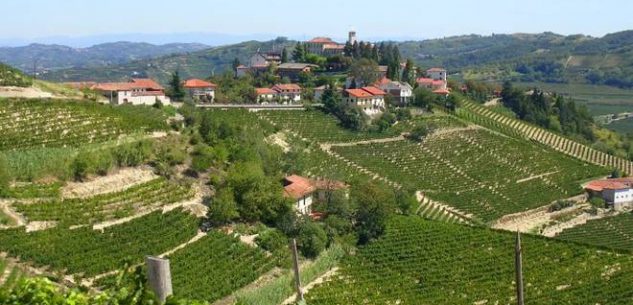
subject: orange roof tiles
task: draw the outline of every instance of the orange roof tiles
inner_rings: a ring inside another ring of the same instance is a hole
[[[134,86],[136,88],[143,88],[157,90],[164,90],[164,88],[152,79],[145,79],[133,78],[131,82]]]
[[[428,68],[427,72],[445,72],[446,70],[442,68],[434,67],[429,69]]]
[[[296,175],[292,175],[285,178],[287,184],[284,188],[284,195],[291,198],[295,199],[299,199],[315,191],[316,187],[312,183],[310,179]]]
[[[275,94],[278,93],[274,90],[269,88],[256,88],[256,94],[258,95],[262,95]]]
[[[433,93],[440,94],[448,94],[451,92],[447,89],[436,89],[438,90],[434,90]]]
[[[364,90],[360,89],[346,89],[345,92],[351,96],[358,98],[364,98],[371,97],[374,96],[370,93]]]
[[[186,88],[214,88],[218,86],[214,84],[200,79],[187,79],[182,85]]]
[[[382,90],[373,86],[362,87],[361,89],[368,92],[369,93],[374,96],[376,96],[387,95],[385,94],[387,93]]]
[[[616,190],[629,188],[633,187],[633,178],[616,178],[618,179],[595,180],[588,183],[584,188],[591,191],[600,192],[606,189],[611,189]]]
[[[312,39],[307,42],[314,43],[319,43],[330,44],[334,44],[334,40],[333,42],[332,39],[328,37],[316,37]]]
[[[295,84],[278,84],[274,86],[273,85],[272,89],[278,91],[299,91],[302,89],[299,85]]]

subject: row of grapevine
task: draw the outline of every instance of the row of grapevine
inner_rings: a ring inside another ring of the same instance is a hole
[[[86,144],[103,142],[118,138],[121,134],[126,134],[166,128],[165,117],[158,110],[147,107],[138,107],[141,109],[135,109],[128,107],[121,107],[115,108],[108,105],[99,105],[88,102],[77,102],[34,100],[9,100],[1,99],[0,104],[0,119],[3,123],[0,127],[0,150],[26,149],[36,147],[76,147]]]
[[[312,288],[306,295],[308,305],[358,304],[443,304],[469,305],[476,304],[515,304],[514,263],[514,234],[508,232],[430,221],[414,217],[396,217],[389,222],[386,232],[380,239],[360,249],[356,255],[346,257],[340,265],[339,273],[328,281]],[[633,294],[630,284],[633,279],[633,258],[590,247],[533,236],[524,236],[522,244],[526,304],[630,304]]]
[[[629,213],[625,213],[616,216],[590,220],[584,224],[564,230],[555,237],[558,239],[593,245],[620,250],[633,251],[633,214]]]
[[[24,273],[22,269],[16,265],[6,260],[0,258],[0,289],[5,288],[10,288],[17,282],[24,277]]]
[[[158,178],[132,187],[120,192],[102,194],[87,198],[57,199],[23,203],[18,202],[13,204],[17,211],[22,214],[30,221],[56,221],[65,226],[83,224],[89,224],[131,216],[141,211],[155,208],[185,200],[194,196],[191,186],[170,181],[164,178]]]
[[[469,119],[476,123],[493,121],[493,127],[486,123],[484,126],[497,130],[504,131],[509,130],[522,136],[536,141],[551,147],[556,150],[584,161],[594,164],[610,168],[616,168],[625,173],[633,174],[633,162],[614,156],[610,155],[574,141],[568,139],[562,136],[544,129],[516,119],[500,114],[475,103],[465,100],[463,103],[463,111],[461,112],[464,118]]]
[[[85,227],[72,230],[61,228],[56,228],[28,233],[22,228],[9,229],[0,231],[0,251],[6,252],[12,257],[40,266],[48,266],[54,270],[64,271],[68,274],[83,274],[87,276],[92,276],[120,268],[128,261],[140,263],[145,255],[159,255],[189,240],[197,233],[199,221],[194,217],[178,209],[167,213],[155,212],[123,224],[107,228],[102,233]]]
[[[522,140],[505,137],[483,129],[472,129],[431,135],[421,143],[401,141],[350,146],[333,146],[331,150],[345,159],[399,184],[422,191],[426,195],[434,200],[449,204],[467,214],[471,214],[484,221],[494,220],[504,215],[523,211],[545,205],[555,200],[575,195],[581,192],[578,182],[590,178],[605,174],[607,170],[577,160]]]

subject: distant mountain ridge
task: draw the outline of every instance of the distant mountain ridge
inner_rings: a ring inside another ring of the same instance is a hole
[[[114,42],[101,44],[85,48],[75,48],[59,45],[36,44],[20,47],[0,47],[0,61],[26,72],[32,73],[35,66],[37,71],[54,70],[76,68],[100,67],[124,64],[136,60],[151,58],[173,54],[183,54],[209,48],[208,45],[193,43],[174,43],[162,45],[156,45],[148,43],[126,42]]]

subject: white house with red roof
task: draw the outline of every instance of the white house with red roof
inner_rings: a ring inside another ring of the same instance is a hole
[[[385,99],[386,92],[376,87],[372,86],[367,86],[362,88],[352,89],[346,89],[344,92],[344,101],[350,105],[360,108],[363,112],[369,116],[373,116],[377,115],[381,113],[385,110]]]
[[[585,186],[585,190],[592,196],[599,196],[605,200],[605,202],[617,210],[633,207],[633,178],[628,177],[626,178],[619,178],[599,180],[595,180],[590,182]]]
[[[170,99],[165,96],[164,90],[165,89],[152,79],[142,79],[134,78],[127,82],[97,83],[90,88],[97,91],[98,91],[108,98],[111,104],[119,105],[123,104],[144,105],[153,105],[160,101],[163,104],[170,104]]]
[[[344,183],[339,181],[324,179],[317,179],[315,180],[297,175],[291,175],[284,178],[283,182],[284,190],[284,197],[290,198],[295,202],[294,207],[298,214],[309,215],[314,215],[312,209],[314,201],[325,201],[327,198],[327,194],[337,190],[347,189],[349,187]]]
[[[215,96],[215,92],[217,85],[213,83],[199,79],[189,79],[183,82],[183,86],[187,93],[192,99],[197,100],[204,101],[213,102]]]
[[[434,67],[427,70],[426,71],[426,75],[430,78],[436,80],[442,80],[446,82],[447,80],[447,70],[442,68]]]
[[[274,90],[270,88],[256,88],[257,101],[260,103],[267,103],[271,101],[277,96],[277,92]]]
[[[398,105],[403,106],[408,105],[412,101],[413,95],[413,88],[408,83],[399,81],[393,81],[385,77],[375,83],[374,86],[379,88],[389,94],[393,98],[393,102]]]
[[[308,52],[311,53],[320,55],[329,56],[339,55],[343,53],[345,46],[334,41],[328,37],[317,37],[305,42]]]
[[[275,91],[277,95],[282,101],[287,102],[301,102],[302,87],[296,84],[278,84],[270,88]]]

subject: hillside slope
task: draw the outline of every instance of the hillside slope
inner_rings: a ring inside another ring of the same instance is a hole
[[[0,86],[8,86],[23,87],[27,87],[32,85],[32,79],[16,69],[8,66],[4,64],[0,63]]]
[[[21,47],[0,47],[0,61],[24,71],[32,72],[36,63],[38,71],[64,69],[78,67],[95,67],[124,64],[135,60],[144,59],[174,54],[182,54],[210,48],[206,45],[194,43],[177,43],[161,45],[157,45],[146,43],[124,42],[115,42],[96,45],[86,48],[75,48],[59,45],[33,44]]]

